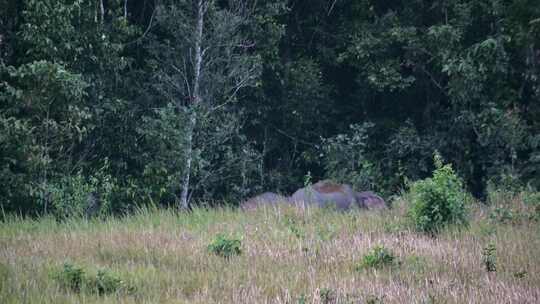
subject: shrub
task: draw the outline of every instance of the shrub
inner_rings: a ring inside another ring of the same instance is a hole
[[[527,190],[527,191],[522,192],[523,200],[524,203],[529,206],[536,206],[536,207],[540,206],[540,192],[535,191],[531,190]]]
[[[350,131],[346,134],[339,134],[330,138],[323,138],[322,141],[320,160],[325,170],[327,177],[338,182],[349,183],[356,189],[364,189],[381,190],[380,185],[383,180],[381,171],[368,152],[369,135],[375,124],[368,122],[361,124],[354,124],[350,126]]]
[[[51,212],[58,219],[63,219],[75,216],[84,216],[103,215],[110,211],[112,198],[114,193],[118,189],[117,181],[108,173],[109,169],[109,164],[107,159],[104,165],[96,172],[90,176],[86,176],[80,171],[74,175],[67,175],[52,181],[37,186],[32,190],[33,194],[41,203],[45,212]]]
[[[87,282],[89,289],[96,293],[101,294],[106,294],[113,293],[125,288],[125,283],[117,275],[107,270],[103,269],[98,271],[96,276],[88,278]]]
[[[533,212],[530,217],[531,217],[531,220],[538,221],[540,221],[540,205],[537,205],[534,210],[534,214]]]
[[[370,250],[366,255],[364,255],[360,264],[357,268],[357,270],[361,270],[367,268],[374,268],[378,269],[396,264],[396,258],[392,251],[388,249],[383,246],[376,246]]]
[[[523,201],[529,211],[529,219],[535,221],[540,221],[540,192],[534,191],[528,191],[523,193]]]
[[[522,271],[518,271],[513,274],[514,277],[520,279],[521,279],[526,277],[528,273],[527,271],[521,270]]]
[[[487,202],[491,205],[502,205],[506,204],[514,199],[523,190],[523,186],[519,178],[514,174],[508,172],[504,172],[496,176],[492,177],[487,183],[486,191],[487,193]]]
[[[436,168],[433,173],[433,177],[418,181],[412,184],[410,192],[411,196],[411,202],[409,210],[409,214],[417,230],[430,233],[435,233],[448,224],[467,224],[467,209],[465,203],[468,197],[464,189],[462,180],[457,176],[452,168],[449,164],[443,165],[440,156],[436,155],[434,156]]]
[[[122,290],[134,290],[134,288],[128,287],[126,283],[117,275],[105,269],[98,270],[95,275],[89,273],[83,268],[66,262],[60,270],[53,272],[52,277],[64,288],[76,292],[86,291],[91,293],[102,294],[107,294],[116,292]]]
[[[212,243],[208,245],[208,250],[213,253],[217,255],[228,259],[233,256],[241,254],[241,240],[233,238],[228,238],[221,234],[216,236]]]
[[[305,235],[302,229],[301,228],[294,224],[289,224],[288,226],[289,230],[296,238],[301,239],[305,238]]]
[[[303,227],[305,225],[305,221],[301,219],[297,216],[293,214],[284,214],[283,219],[284,223],[286,227],[292,235],[299,239],[304,239],[305,237],[305,233]]]
[[[503,207],[497,207],[491,211],[489,215],[489,219],[494,222],[503,223],[510,223],[517,222],[518,220],[518,215],[515,214],[511,209]]]
[[[482,260],[484,265],[487,272],[495,272],[496,270],[496,248],[494,244],[490,243],[488,246],[483,249],[483,258]]]
[[[320,301],[321,303],[326,304],[332,303],[335,296],[334,297],[334,292],[332,289],[328,288],[321,288],[319,291],[319,295]]]
[[[82,286],[85,281],[86,277],[85,276],[85,272],[83,268],[76,266],[70,263],[64,263],[62,269],[53,273],[52,277],[59,283],[61,287],[77,292],[80,291]]]
[[[383,297],[373,296],[375,295],[371,295],[367,297],[365,303],[368,304],[380,304],[384,303],[383,301]]]
[[[523,187],[511,192],[506,191],[504,187],[498,188],[492,187],[488,193],[488,197],[490,198],[491,210],[489,214],[489,219],[493,222],[505,224],[520,224],[529,221],[536,221],[540,220],[540,193],[529,187]]]

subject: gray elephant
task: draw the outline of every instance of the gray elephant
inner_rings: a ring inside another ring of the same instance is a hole
[[[291,202],[299,206],[304,206],[315,205],[321,207],[325,207],[334,205],[338,210],[348,210],[354,206],[363,207],[357,204],[356,194],[350,185],[344,184],[337,184],[327,180],[323,180],[313,185],[299,189],[291,196]]]
[[[361,208],[372,209],[382,209],[387,208],[387,205],[383,198],[370,191],[366,191],[364,192],[356,192],[355,194],[357,203]]]
[[[289,204],[289,198],[279,194],[271,192],[266,192],[259,195],[253,197],[241,203],[240,207],[244,210],[251,210],[261,206],[276,206],[279,204]]]

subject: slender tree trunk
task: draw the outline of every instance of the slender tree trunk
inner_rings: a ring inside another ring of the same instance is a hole
[[[189,202],[188,200],[190,184],[190,179],[192,163],[193,155],[193,135],[196,123],[196,112],[194,111],[190,114],[190,118],[187,133],[185,152],[185,159],[184,174],[182,182],[182,189],[180,205],[181,209],[189,209]]]
[[[264,131],[263,149],[260,164],[259,172],[260,178],[260,185],[262,189],[264,189],[265,183],[265,173],[264,175],[265,167],[265,160],[267,152],[268,138],[268,128],[266,127],[265,126]]]
[[[44,147],[43,153],[41,157],[42,160],[47,160],[43,169],[41,185],[45,187],[43,197],[44,195],[44,214],[47,214],[51,196],[49,191],[48,182],[48,177],[49,161],[50,157],[49,150],[50,128],[49,129],[50,122],[49,124],[50,112],[50,103],[47,108],[46,115],[46,121],[45,119],[46,125],[44,143]]]
[[[191,169],[193,156],[193,136],[196,124],[196,108],[202,101],[200,93],[200,85],[202,61],[202,47],[203,33],[205,6],[204,8],[205,0],[197,0],[197,5],[196,7],[197,11],[196,28],[194,46],[194,68],[193,91],[192,106],[189,124],[187,132],[186,145],[186,151],[185,170],[182,185],[181,201],[180,202],[182,209],[189,209],[188,193],[189,195]]]
[[[202,41],[203,37],[204,15],[205,11],[204,4],[205,0],[197,0],[197,20],[195,40],[195,56],[194,60],[195,64],[194,69],[193,97],[193,103],[198,104],[201,102],[200,89],[201,67],[202,65]]]
[[[100,0],[100,7],[101,21],[102,25],[104,23],[104,19],[105,11],[104,3],[103,1],[105,0]]]

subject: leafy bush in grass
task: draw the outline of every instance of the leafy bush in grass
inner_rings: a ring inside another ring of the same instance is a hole
[[[517,214],[512,210],[508,208],[502,207],[496,207],[496,208],[492,210],[489,214],[489,218],[492,222],[503,223],[513,223],[519,221],[519,214]]]
[[[99,294],[108,294],[113,293],[126,288],[126,284],[124,282],[120,277],[113,273],[109,271],[103,269],[98,271],[96,276],[89,277],[87,280],[88,289]]]
[[[43,207],[44,212],[51,212],[58,219],[65,219],[71,217],[89,216],[104,215],[110,212],[114,194],[118,189],[117,180],[108,173],[109,169],[109,164],[107,160],[104,166],[97,172],[89,176],[84,175],[81,171],[74,175],[67,175],[39,186],[32,190],[32,193]]]
[[[537,205],[534,210],[534,213],[531,214],[531,219],[535,221],[540,222],[540,205]]]
[[[382,268],[386,266],[391,266],[396,264],[397,260],[395,256],[392,251],[388,249],[383,246],[376,246],[370,250],[366,255],[364,255],[360,264],[357,268],[357,270],[360,270],[368,268],[374,268],[378,269]]]
[[[319,291],[319,295],[320,301],[322,304],[326,304],[333,303],[333,301],[335,297],[335,293],[332,289],[328,288],[321,288]]]
[[[464,189],[462,180],[457,176],[452,168],[450,164],[444,165],[439,155],[435,155],[435,162],[436,168],[433,173],[433,177],[418,181],[412,184],[410,191],[411,197],[411,203],[409,209],[409,214],[417,230],[430,233],[435,233],[448,224],[467,224],[467,212],[466,203],[468,196]]]
[[[117,275],[105,269],[98,270],[96,275],[87,272],[84,268],[66,262],[61,269],[56,271],[52,274],[52,278],[59,283],[62,288],[76,292],[86,291],[91,293],[102,294],[108,294],[124,290],[128,290],[133,291],[134,289],[130,287]]]
[[[540,192],[531,190],[529,190],[523,192],[523,201],[526,205],[533,206],[537,207],[540,206]]]
[[[540,193],[535,189],[528,186],[524,186],[519,188],[512,188],[511,190],[507,190],[504,185],[501,186],[493,184],[488,190],[488,200],[490,207],[489,219],[493,222],[504,224],[521,224],[530,221],[536,221],[540,220]]]
[[[496,272],[497,269],[496,264],[496,249],[495,244],[491,243],[483,249],[482,256],[482,261],[484,265],[487,272]]]
[[[371,295],[367,297],[365,303],[368,304],[383,304],[383,297],[376,296],[372,295]]]
[[[528,216],[530,220],[536,221],[540,221],[540,192],[536,191],[526,191],[523,195],[523,201],[526,206],[528,210]]]
[[[76,291],[76,292],[80,291],[82,286],[86,279],[86,275],[84,269],[69,263],[65,263],[62,269],[53,273],[52,275],[53,279],[57,281],[60,285],[62,287],[69,290]]]
[[[241,254],[241,240],[233,238],[228,238],[221,234],[216,236],[212,243],[208,245],[208,250],[213,253],[217,255],[225,258],[229,258],[233,256]]]

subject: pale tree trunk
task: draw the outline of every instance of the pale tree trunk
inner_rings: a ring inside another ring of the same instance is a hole
[[[185,153],[185,157],[184,174],[182,182],[182,190],[181,194],[180,207],[183,209],[189,209],[189,203],[188,199],[190,184],[190,179],[192,163],[193,155],[193,135],[196,122],[196,114],[194,110],[190,115],[189,125],[187,129]]]
[[[193,135],[196,124],[196,108],[202,101],[200,93],[201,68],[202,64],[202,45],[205,9],[204,5],[206,0],[197,0],[197,7],[196,5],[197,12],[196,25],[194,41],[194,71],[192,97],[190,118],[187,130],[184,174],[182,184],[181,203],[181,208],[186,209],[190,208],[188,199],[190,184],[190,179],[193,155]]]
[[[102,25],[104,23],[105,11],[104,4],[103,0],[100,0],[100,7],[101,21]]]

